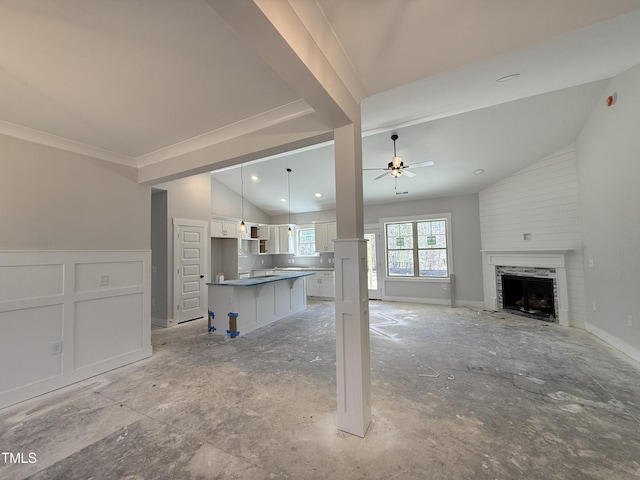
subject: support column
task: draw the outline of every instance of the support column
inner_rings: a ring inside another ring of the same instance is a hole
[[[368,302],[366,242],[364,236],[362,186],[361,131],[359,122],[336,129],[334,133],[335,147],[337,239],[334,246],[336,286],[335,306],[336,310],[337,426],[341,430],[364,438],[371,420],[370,338],[369,333],[369,309]]]

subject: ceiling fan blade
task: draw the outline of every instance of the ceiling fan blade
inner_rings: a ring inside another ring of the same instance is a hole
[[[410,171],[403,169],[403,175],[407,176],[407,177],[411,178],[416,176],[416,174]]]
[[[388,172],[385,172],[385,173],[374,178],[374,180],[377,180],[382,178],[388,175]]]
[[[433,166],[435,162],[431,161],[425,161],[427,162],[422,162],[414,164],[409,165],[405,165],[404,168],[410,168],[408,167],[415,168],[420,167]]]
[[[386,168],[364,168],[361,170],[366,171],[387,171],[390,169]]]

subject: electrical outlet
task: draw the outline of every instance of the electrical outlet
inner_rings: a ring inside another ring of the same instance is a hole
[[[594,266],[594,260],[591,258],[589,258],[588,261],[588,267],[593,268]]]
[[[107,275],[101,275],[99,280],[100,282],[100,286],[104,287],[109,285],[109,276]]]
[[[594,312],[597,311],[597,308],[595,300],[593,303],[592,301],[592,308]]]
[[[442,288],[443,290],[447,290],[447,284],[442,284]]]
[[[157,267],[154,265],[152,268],[152,273],[156,273],[157,271]]]
[[[633,326],[633,319],[632,315],[628,315],[627,319],[628,323],[628,326],[631,327]]]
[[[60,342],[56,342],[52,344],[51,349],[51,354],[54,355],[61,354],[62,352],[63,347],[63,343],[61,340]]]

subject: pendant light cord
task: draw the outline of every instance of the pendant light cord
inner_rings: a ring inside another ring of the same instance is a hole
[[[289,168],[287,168],[287,173],[288,193],[288,222],[290,226],[291,224],[291,205],[290,184],[290,174],[292,170]]]
[[[244,197],[243,190],[244,192],[243,185],[243,164],[241,164],[241,220],[243,223],[244,217]]]

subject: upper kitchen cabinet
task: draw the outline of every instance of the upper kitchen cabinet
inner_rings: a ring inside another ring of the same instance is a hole
[[[270,254],[276,254],[280,253],[280,242],[279,227],[275,225],[271,225],[267,228],[269,229],[269,237],[265,244],[265,253]]]
[[[211,219],[210,221],[211,237],[216,238],[238,238],[238,226],[237,222],[231,220],[217,219]]]
[[[270,230],[269,225],[261,224],[254,228],[256,228],[256,232],[257,236],[253,238],[256,238],[260,240],[268,240],[270,237]],[[252,231],[252,237],[253,235],[253,229]]]
[[[288,232],[289,225],[270,225],[269,228],[268,238],[265,243],[264,253],[261,249],[261,253],[274,254],[295,254],[295,234],[289,235]]]
[[[337,229],[336,222],[326,222],[322,223],[314,223],[315,235],[315,245],[316,251],[321,253],[334,252],[334,241],[337,237]]]
[[[295,254],[295,227],[291,225],[292,231],[289,235],[289,229],[290,225],[278,226],[279,232],[279,253],[284,254]]]
[[[248,240],[255,239],[255,237],[253,237],[253,233],[257,227],[254,225],[247,222],[245,222],[245,229],[243,232],[239,225],[238,230],[240,239],[244,240]]]

